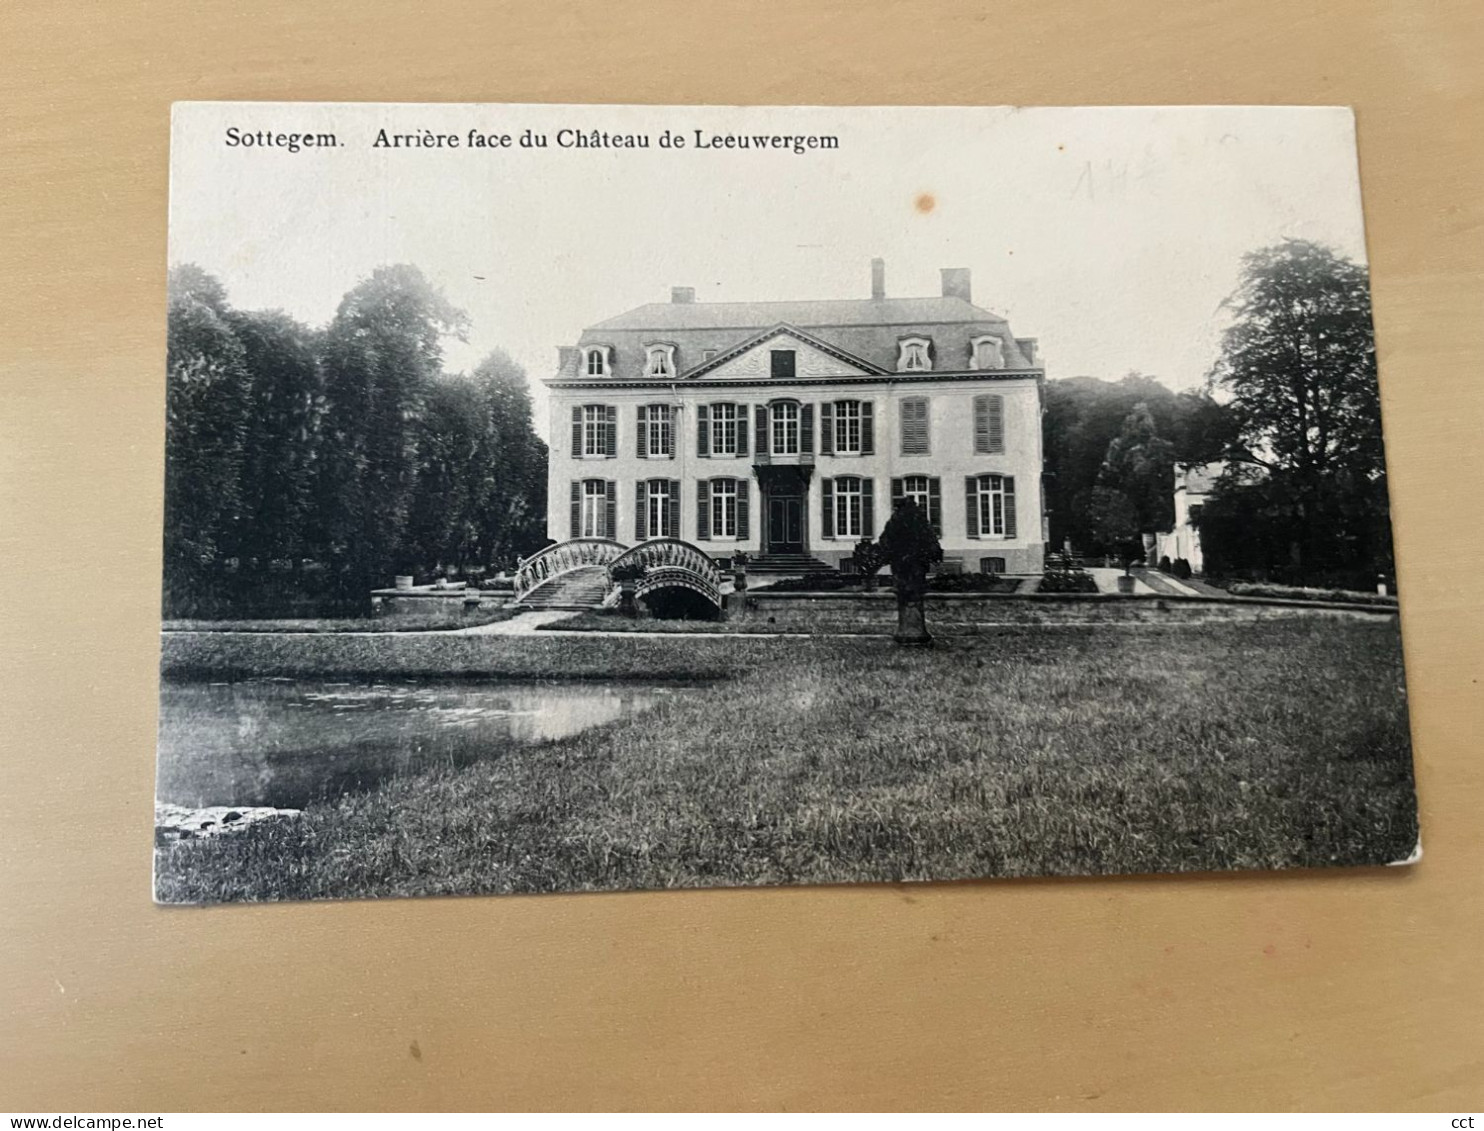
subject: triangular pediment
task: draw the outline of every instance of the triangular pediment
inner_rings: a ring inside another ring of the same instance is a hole
[[[772,353],[776,350],[792,350],[795,355],[795,378],[808,378],[851,376],[879,376],[886,372],[879,367],[837,348],[817,337],[788,324],[779,324],[718,355],[684,374],[684,378],[704,377],[708,379],[772,380]]]

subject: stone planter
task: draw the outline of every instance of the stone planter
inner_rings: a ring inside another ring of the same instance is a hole
[[[412,589],[414,582],[414,577],[411,575],[396,575],[394,581],[394,587],[397,589]]]
[[[1131,575],[1125,574],[1117,577],[1117,589],[1119,594],[1133,594],[1135,590],[1135,580]]]

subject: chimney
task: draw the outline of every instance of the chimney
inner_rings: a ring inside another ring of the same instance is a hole
[[[873,258],[871,262],[872,276],[872,300],[881,300],[885,298],[885,266],[883,258]]]
[[[671,287],[671,304],[688,304],[695,302],[695,291],[693,287]]]
[[[941,272],[941,291],[943,297],[955,297],[960,298],[967,302],[972,302],[971,293],[971,271],[967,268],[942,268]]]

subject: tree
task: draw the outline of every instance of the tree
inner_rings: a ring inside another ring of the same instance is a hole
[[[548,447],[535,433],[532,423],[532,407],[526,372],[502,350],[490,352],[475,368],[470,377],[480,391],[487,423],[480,467],[485,468],[477,503],[478,548],[481,562],[510,566],[516,558],[533,552],[545,542]]]
[[[1110,442],[1098,479],[1099,485],[1120,492],[1128,502],[1139,532],[1167,529],[1173,522],[1174,444],[1160,436],[1147,403],[1139,402],[1125,418],[1121,432]]]
[[[932,639],[925,625],[925,602],[928,569],[943,558],[941,546],[927,514],[913,499],[907,498],[897,503],[880,537],[879,546],[891,564],[898,609],[898,629],[893,639],[904,645],[931,645]]]
[[[413,266],[381,267],[346,294],[324,335],[323,362],[325,380],[324,457],[319,464],[315,505],[321,556],[335,564],[347,597],[355,597],[386,581],[390,572],[410,568],[417,552],[404,536],[416,486],[420,420],[430,385],[441,373],[443,336],[462,335],[468,320]]]
[[[1110,447],[1122,433],[1130,415],[1142,404],[1159,436],[1171,445],[1174,463],[1205,463],[1220,458],[1235,434],[1227,409],[1203,391],[1175,393],[1153,378],[1132,372],[1116,382],[1080,377],[1047,381],[1045,388],[1044,441],[1047,503],[1051,541],[1058,546],[1068,541],[1085,550],[1098,552],[1111,548],[1098,544],[1091,531],[1099,522],[1089,506],[1092,491],[1103,479]],[[1161,486],[1160,497],[1167,500],[1174,488],[1172,479]]]
[[[1138,559],[1142,551],[1140,536],[1143,532],[1136,506],[1126,493],[1116,488],[1099,486],[1091,490],[1085,505],[1089,518],[1088,535],[1094,544],[1128,562]]]
[[[1389,515],[1368,278],[1364,268],[1312,241],[1288,240],[1244,256],[1241,283],[1227,304],[1232,316],[1210,381],[1228,393],[1238,434],[1232,460],[1264,468],[1269,506],[1292,511],[1290,558],[1292,571],[1299,579],[1339,571],[1389,571],[1391,560]],[[1217,491],[1239,489],[1234,480]]]
[[[166,400],[166,461],[164,511],[164,566],[167,602],[200,585],[221,551],[229,529],[237,520],[240,500],[239,484],[249,400],[249,376],[243,346],[232,329],[224,288],[195,265],[184,265],[170,272],[168,299]]]
[[[227,319],[243,350],[243,361],[250,378],[238,493],[240,506],[232,532],[232,552],[264,569],[271,560],[295,561],[306,554],[304,531],[319,447],[319,429],[325,406],[318,354],[318,334],[281,311],[231,313]]]

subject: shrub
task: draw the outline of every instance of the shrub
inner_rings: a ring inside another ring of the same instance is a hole
[[[1182,580],[1189,579],[1192,575],[1192,569],[1188,560],[1183,558],[1177,558],[1174,563],[1173,572],[1175,577]]]

